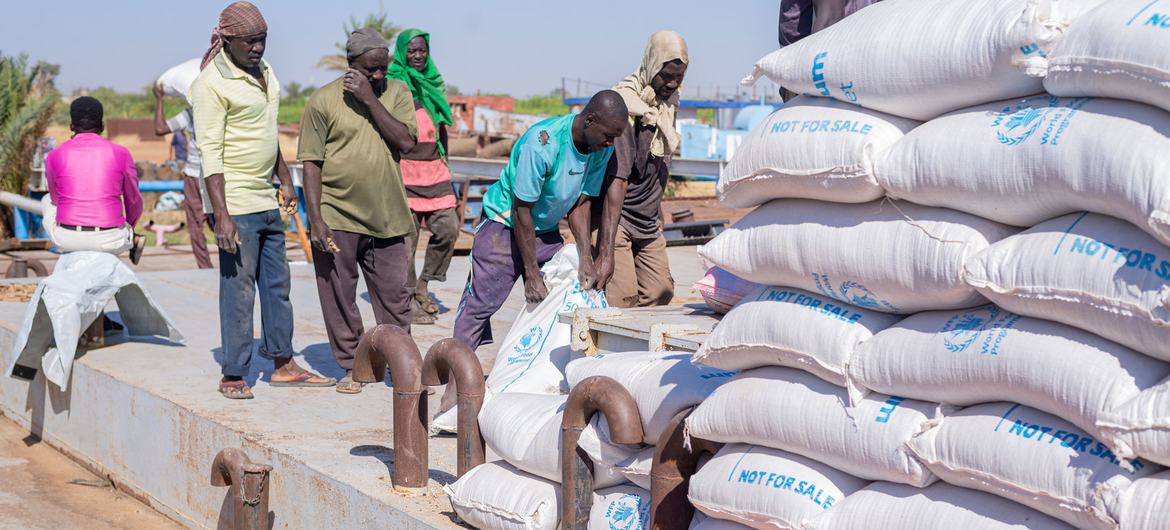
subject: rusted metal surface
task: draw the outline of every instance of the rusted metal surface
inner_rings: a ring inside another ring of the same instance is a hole
[[[221,450],[215,457],[212,466],[210,480],[212,486],[229,488],[226,501],[220,515],[218,528],[228,530],[267,530],[269,526],[269,496],[270,488],[269,479],[272,469],[270,465],[253,463],[247,455],[239,449],[229,448]]]
[[[685,435],[685,419],[693,409],[688,409],[676,415],[657,441],[651,473],[650,529],[669,530],[688,527],[693,517],[694,508],[687,498],[689,479],[697,470],[699,460],[704,453],[714,455],[722,445],[716,443],[692,437],[689,442],[689,449]]]
[[[593,482],[593,472],[592,463],[577,445],[582,431],[597,412],[604,414],[610,429],[610,439],[617,444],[640,444],[644,436],[638,406],[628,391],[613,379],[602,376],[593,376],[583,380],[572,389],[565,406],[562,422],[561,449],[562,483],[561,528],[565,530],[585,530],[588,526],[588,520],[592,502]]]
[[[423,398],[423,389],[421,381],[422,359],[417,345],[408,333],[394,325],[382,324],[364,334],[355,353],[354,381],[365,383],[384,382],[386,368],[390,369],[393,391],[393,426],[394,464],[392,480],[395,491],[406,494],[418,494],[423,492],[427,485],[428,473],[427,401]]]
[[[429,350],[423,362],[421,384],[428,386],[454,384],[457,398],[457,474],[460,478],[464,473],[485,462],[485,449],[478,422],[478,415],[483,403],[486,387],[482,366],[478,358],[473,351],[461,342],[450,337],[435,343]]]

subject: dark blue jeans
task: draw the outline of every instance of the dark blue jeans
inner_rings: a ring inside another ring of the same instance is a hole
[[[254,321],[253,314],[257,289],[260,295],[261,317],[261,338],[259,354],[266,359],[272,359],[293,356],[292,337],[293,314],[289,297],[291,281],[289,268],[286,257],[284,224],[277,209],[232,217],[238,229],[240,241],[237,253],[231,254],[219,249],[220,269],[219,303],[222,350],[222,374],[228,376],[246,377],[249,373],[253,354]]]

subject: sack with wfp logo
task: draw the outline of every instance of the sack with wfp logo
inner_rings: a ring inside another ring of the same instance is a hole
[[[1119,457],[1128,458],[1136,455],[1148,460],[1170,466],[1170,378],[1153,387],[1147,389],[1131,400],[1100,416],[1101,429],[1106,433],[1106,437],[1114,444]]]
[[[1170,375],[1169,365],[1082,330],[1049,321],[1024,317],[991,305],[961,311],[918,313],[888,328],[862,344],[848,363],[852,395],[863,394],[860,388],[917,399],[966,406],[993,401],[1012,401],[1059,416],[1100,439],[1099,418]]]
[[[1028,227],[1058,216],[1081,211],[1091,211],[1121,218],[1148,232],[1165,244],[1170,244],[1170,184],[1164,172],[1170,164],[1170,113],[1138,103],[1111,99],[1069,98],[1042,95],[967,108],[929,121],[897,142],[876,165],[877,179],[890,196],[925,205],[952,208],[1011,225]]]
[[[997,243],[967,260],[964,277],[968,283],[997,305],[1016,313],[1059,322],[1083,329],[1161,360],[1170,361],[1170,250],[1136,227],[1119,219],[1083,212],[1053,219]]]
[[[778,367],[765,367],[738,374],[733,380],[719,388],[687,417],[686,428],[690,436],[721,443],[745,443],[778,449],[809,458],[864,479],[905,483],[921,487],[937,479],[909,453],[904,444],[938,412],[935,404],[872,393],[851,408],[846,390],[802,371]]]
[[[560,498],[560,486],[553,482],[525,473],[504,462],[489,462],[473,468],[456,481],[443,487],[455,513],[464,523],[481,530],[556,530],[559,520]]]
[[[1167,515],[1170,511],[1170,472],[1163,472],[1156,475],[1139,479],[1122,492],[1115,509],[1115,517],[1120,523],[1122,528],[1126,530],[1164,530],[1167,526]]]
[[[779,199],[760,206],[698,250],[705,260],[745,279],[762,284],[796,287],[873,311],[904,314],[933,309],[954,309],[981,305],[986,300],[961,280],[964,260],[1016,230],[966,213],[888,200],[859,204],[842,204],[805,200]]]
[[[900,317],[856,307],[803,290],[783,287],[760,287],[744,299],[723,318],[692,357],[692,362],[726,370],[740,371],[766,366],[785,366],[804,370],[838,386],[846,386],[846,364],[859,344],[898,321]]]
[[[984,102],[1041,93],[1043,68],[1033,67],[1052,48],[1069,22],[1104,0],[886,0],[867,7],[825,29],[763,57],[743,83],[750,84],[764,75],[793,92],[830,97],[887,113],[925,121],[952,110]]]
[[[734,521],[755,528],[783,529],[802,528],[807,521],[828,509],[835,503],[866,486],[869,482],[809,459],[779,450],[743,444],[727,444],[690,479],[688,498],[696,508],[712,518]]]
[[[566,245],[540,269],[549,295],[539,304],[526,304],[517,316],[499,348],[495,362],[486,380],[487,392],[485,403],[496,393],[511,392],[546,394],[560,394],[568,391],[564,375],[564,369],[573,356],[570,346],[571,338],[571,325],[556,322],[561,312],[570,312],[578,308],[603,308],[607,306],[603,291],[582,290],[578,281],[578,255],[575,245]],[[432,432],[456,432],[457,406],[432,419]]]
[[[918,530],[1074,530],[1071,526],[1022,505],[993,495],[940,482],[922,489],[916,489],[909,486],[884,482],[877,482],[849,496],[808,523],[805,530],[904,530],[911,528]]]
[[[700,403],[735,374],[727,371],[694,365],[690,362],[691,354],[670,352],[622,352],[581,358],[570,363],[567,370],[567,377],[571,387],[592,376],[604,376],[615,380],[630,392],[638,407],[647,444],[655,444],[674,416],[684,410]]]
[[[723,206],[754,207],[775,198],[801,198],[850,203],[868,202],[879,198],[885,193],[874,179],[873,163],[882,153],[918,124],[914,121],[867,110],[831,99],[800,96],[773,113],[751,131],[722,171],[717,186],[717,195]]]
[[[1170,111],[1170,58],[1165,51],[1170,48],[1170,7],[1165,2],[1146,0],[1111,0],[1080,17],[1068,29],[1062,39],[1048,56],[1048,69],[1044,85],[1049,93],[1066,96],[1098,96],[1136,100]]]
[[[588,524],[588,530],[649,530],[650,502],[650,491],[641,488],[630,486],[618,486],[594,492]]]
[[[518,469],[557,483],[562,480],[560,457],[562,417],[567,395],[548,395],[507,392],[495,396],[480,412],[479,421],[481,432],[486,445],[495,453]],[[582,432],[578,445],[588,454],[593,463],[595,488],[605,488],[623,483],[628,480],[614,467],[628,464],[645,449],[614,444],[598,430],[607,430],[608,426],[599,413]]]
[[[936,421],[931,428],[910,440],[907,447],[940,478],[948,483],[992,493],[1025,505],[1082,529],[1116,530],[1118,524],[1112,515],[1119,495],[1137,479],[1156,473],[1162,467],[1139,460],[1122,462],[1102,443],[1070,423],[1049,414],[1011,403],[988,403],[964,409]]]

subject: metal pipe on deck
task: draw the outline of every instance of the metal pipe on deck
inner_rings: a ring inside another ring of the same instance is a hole
[[[421,380],[423,385],[434,386],[454,383],[457,396],[457,476],[461,477],[475,467],[485,462],[485,451],[484,440],[479,430],[478,416],[483,403],[486,387],[482,366],[478,358],[472,350],[461,342],[453,338],[447,338],[436,342],[428,351],[423,361]]]
[[[602,376],[592,376],[578,383],[571,391],[565,406],[562,422],[561,449],[562,489],[561,530],[586,530],[592,502],[593,482],[593,464],[577,445],[582,431],[597,412],[604,414],[610,429],[610,439],[617,444],[641,444],[644,435],[639,410],[631,394],[615,380]]]
[[[386,369],[390,369],[393,388],[393,439],[395,455],[392,482],[395,491],[406,494],[417,494],[426,489],[428,476],[427,402],[422,397],[421,375],[423,362],[418,347],[410,335],[396,325],[382,324],[364,334],[355,353],[355,364],[352,373],[354,382],[373,383],[384,381]]]
[[[269,478],[273,467],[263,464],[256,464],[240,449],[228,448],[219,452],[213,460],[210,479],[211,486],[220,487],[229,486],[227,508],[220,516],[220,528],[226,527],[232,530],[267,530],[269,526]]]
[[[699,458],[705,453],[714,455],[723,444],[716,443],[692,437],[687,444],[685,433],[685,420],[693,410],[693,408],[681,412],[674,417],[660,436],[657,443],[651,469],[651,492],[649,528],[655,530],[669,530],[688,527],[693,517],[694,508],[687,497],[690,477],[697,471]]]

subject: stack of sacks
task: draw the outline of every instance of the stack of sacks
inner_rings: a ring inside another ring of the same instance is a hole
[[[540,269],[549,294],[540,304],[525,304],[502,343],[486,383],[485,405],[496,394],[507,392],[531,393],[553,395],[567,393],[568,389],[564,374],[565,368],[573,356],[571,349],[571,326],[557,321],[559,313],[579,308],[605,308],[606,302],[603,292],[582,290],[578,281],[578,253],[575,245],[567,245]],[[432,432],[456,432],[457,406],[434,417],[431,423]]]
[[[582,433],[578,445],[593,461],[595,496],[589,525],[598,528],[645,528],[649,507],[650,470],[656,441],[675,415],[698,404],[731,376],[731,372],[693,365],[688,354],[632,352],[582,358],[570,363],[566,370],[570,388],[591,376],[609,376],[627,389],[637,403],[645,436],[640,447],[615,444],[609,439],[606,419],[599,413]],[[490,471],[472,472],[446,488],[457,516],[480,529],[510,529],[518,519],[555,528],[559,518],[561,470],[561,425],[567,396],[504,392],[497,395],[482,409],[479,420],[486,446],[503,461],[488,464]],[[495,490],[505,482],[513,492],[505,495]],[[509,482],[498,481],[503,474],[509,476]]]

